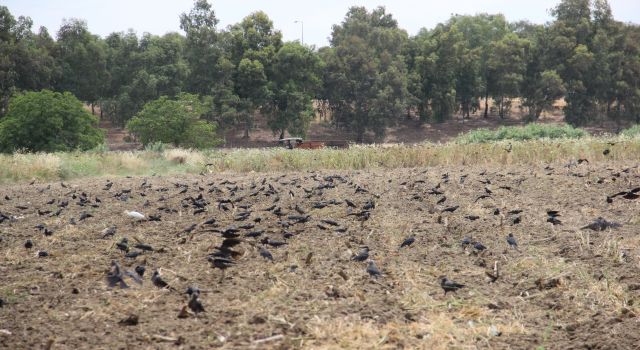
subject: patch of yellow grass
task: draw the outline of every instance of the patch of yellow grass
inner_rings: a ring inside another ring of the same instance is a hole
[[[169,149],[160,154],[146,151],[135,152],[30,154],[0,155],[0,182],[22,181],[33,178],[51,180],[104,175],[128,175],[171,174],[183,172],[244,172],[338,170],[355,170],[377,168],[399,168],[464,165],[525,164],[537,165],[553,163],[565,163],[583,158],[591,162],[612,161],[640,161],[640,138],[608,137],[604,138],[587,138],[575,140],[541,140],[518,142],[499,142],[484,144],[437,144],[427,143],[415,145],[355,145],[348,149],[290,150],[281,148],[218,150],[203,151],[180,149]],[[605,149],[610,150],[608,154],[602,154]]]

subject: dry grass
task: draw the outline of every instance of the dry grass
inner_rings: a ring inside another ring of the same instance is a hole
[[[640,138],[620,137],[610,138],[587,138],[576,140],[545,140],[509,142],[505,141],[485,144],[434,144],[428,143],[416,145],[356,145],[347,150],[333,149],[311,150],[289,150],[278,148],[197,151],[184,149],[173,149],[160,152],[145,151],[137,152],[72,153],[0,155],[0,183],[10,183],[36,179],[53,181],[95,176],[160,175],[184,173],[196,173],[292,171],[331,170],[353,170],[383,168],[404,168],[432,166],[529,164],[533,165],[562,162],[583,158],[592,161],[616,160],[621,161],[636,161],[640,159]],[[611,150],[607,156],[602,153],[605,149]]]

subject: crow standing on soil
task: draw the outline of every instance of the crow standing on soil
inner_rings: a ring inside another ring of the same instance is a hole
[[[168,283],[162,279],[158,270],[156,268],[153,273],[151,278],[153,285],[159,288],[164,288],[169,287]]]
[[[441,276],[441,281],[440,283],[441,287],[444,291],[445,297],[448,292],[454,292],[454,293],[458,290],[464,287],[465,287],[465,285],[457,283],[451,280],[450,280],[445,276]]]
[[[264,247],[260,247],[259,250],[260,255],[264,258],[269,260],[273,261],[273,257],[271,253],[266,249]]]
[[[371,277],[375,277],[376,278],[380,276],[381,276],[381,271],[378,269],[373,260],[369,260],[368,262],[368,266],[366,270],[369,274]]]
[[[112,288],[119,284],[121,289],[128,288],[128,285],[124,281],[124,277],[120,265],[113,259],[111,263],[111,268],[106,277],[108,286]]]
[[[193,287],[189,287],[186,293],[190,295],[190,299],[188,303],[188,307],[195,313],[197,314],[200,312],[205,312],[205,310],[199,299],[200,291],[198,288]]]
[[[351,260],[358,261],[364,261],[368,259],[369,255],[369,250],[368,246],[363,246],[358,254],[352,257]]]
[[[400,248],[407,247],[411,246],[415,241],[415,236],[409,236],[401,243]]]
[[[559,211],[553,210],[548,210],[547,213],[547,219],[546,221],[551,223],[554,225],[560,225],[563,223],[556,217],[559,217]]]
[[[518,247],[517,241],[513,235],[513,233],[509,233],[506,239],[510,247],[517,249]]]
[[[590,229],[594,231],[602,231],[607,229],[608,228],[617,228],[622,226],[621,224],[614,222],[610,222],[605,219],[601,217],[599,217],[591,223],[590,224],[583,227],[580,229]]]

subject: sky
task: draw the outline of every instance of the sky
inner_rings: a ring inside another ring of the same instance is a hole
[[[383,5],[387,10],[410,35],[414,35],[422,28],[433,28],[436,24],[447,21],[452,14],[503,13],[509,21],[528,20],[534,23],[544,23],[552,19],[549,12],[560,0],[392,0],[324,0],[314,1],[292,0],[209,0],[220,22],[218,28],[225,28],[229,25],[240,22],[242,18],[255,11],[262,10],[273,20],[275,28],[282,32],[284,40],[300,40],[304,33],[304,44],[320,47],[328,45],[332,25],[341,23],[350,6],[364,6],[371,9]],[[65,18],[77,18],[86,20],[92,33],[105,37],[111,33],[132,29],[140,35],[145,32],[160,35],[174,31],[181,32],[179,26],[179,15],[193,8],[193,0],[1,0],[0,5],[7,6],[14,17],[27,16],[32,18],[35,32],[41,26],[45,26],[53,36]],[[640,24],[640,0],[609,0],[615,20]]]

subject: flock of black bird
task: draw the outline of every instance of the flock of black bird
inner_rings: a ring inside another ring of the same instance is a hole
[[[26,204],[18,191],[14,191],[15,199],[5,194],[0,213],[0,224],[9,226],[25,217],[36,218],[43,221],[32,228],[43,237],[51,237],[66,225],[82,226],[84,221],[100,220],[104,212],[113,212],[114,203],[106,206],[102,199],[108,197],[133,211],[122,214],[119,222],[107,222],[105,228],[95,234],[96,239],[113,240],[113,248],[120,253],[122,258],[113,258],[106,274],[106,283],[109,288],[129,288],[131,283],[142,285],[147,267],[140,263],[132,269],[123,268],[123,260],[128,262],[160,250],[136,238],[134,243],[118,233],[127,231],[129,226],[137,227],[155,222],[162,227],[162,221],[181,215],[193,215],[192,223],[174,232],[177,244],[184,244],[194,239],[196,235],[217,234],[206,258],[212,268],[221,270],[220,282],[224,279],[225,271],[241,264],[247,250],[254,250],[266,262],[276,261],[272,249],[285,249],[289,243],[312,228],[326,234],[345,235],[358,235],[370,219],[376,215],[379,202],[387,191],[375,194],[365,183],[356,183],[347,175],[332,175],[322,176],[316,173],[258,177],[249,183],[229,180],[209,181],[204,177],[191,183],[174,183],[172,187],[155,186],[148,178],[129,188],[121,188],[108,180],[98,193],[63,183],[49,185],[37,189],[38,196],[46,199],[36,204]],[[411,192],[407,201],[431,202],[430,212],[437,217],[437,223],[446,226],[450,217],[457,215],[460,205],[451,203],[447,191],[447,185],[454,181],[464,184],[469,174],[463,174],[456,180],[446,172],[434,180],[418,179],[395,184]],[[487,172],[483,170],[478,176],[483,190],[475,195],[473,203],[497,198],[499,191],[514,191],[525,179],[506,185],[494,185]],[[352,263],[366,263],[365,272],[375,279],[384,278],[385,272],[370,258],[372,248],[363,244],[351,258]],[[523,210],[496,207],[492,214],[501,217],[506,227],[521,224]],[[195,314],[206,311],[200,300],[200,290],[194,285],[186,289],[187,307]],[[490,248],[470,235],[461,239],[461,246],[473,254],[482,255]],[[580,228],[598,231],[619,228],[621,224],[600,217]],[[162,276],[162,269],[158,266],[150,275],[151,282],[156,288],[176,290]],[[632,200],[640,197],[640,188],[633,188],[606,197],[607,204],[619,199]],[[454,292],[466,286],[441,275],[438,282],[444,293]],[[398,251],[415,248],[420,243],[415,234],[410,234],[398,245]],[[554,226],[563,224],[559,210],[547,210],[546,221]],[[512,232],[504,237],[507,247],[519,250],[519,244]],[[37,248],[38,236],[32,235],[24,243],[25,250]],[[51,227],[44,223],[49,219],[66,218],[64,224]],[[337,217],[323,217],[320,210],[330,207]],[[472,222],[481,218],[476,215],[463,214],[458,217]],[[339,187],[342,198],[328,198],[336,195],[332,190]],[[38,250],[37,255],[44,258],[50,255],[46,250]],[[179,206],[174,205],[175,199],[179,199]],[[234,223],[222,226],[222,222],[230,222]],[[546,171],[554,170],[547,166]]]

